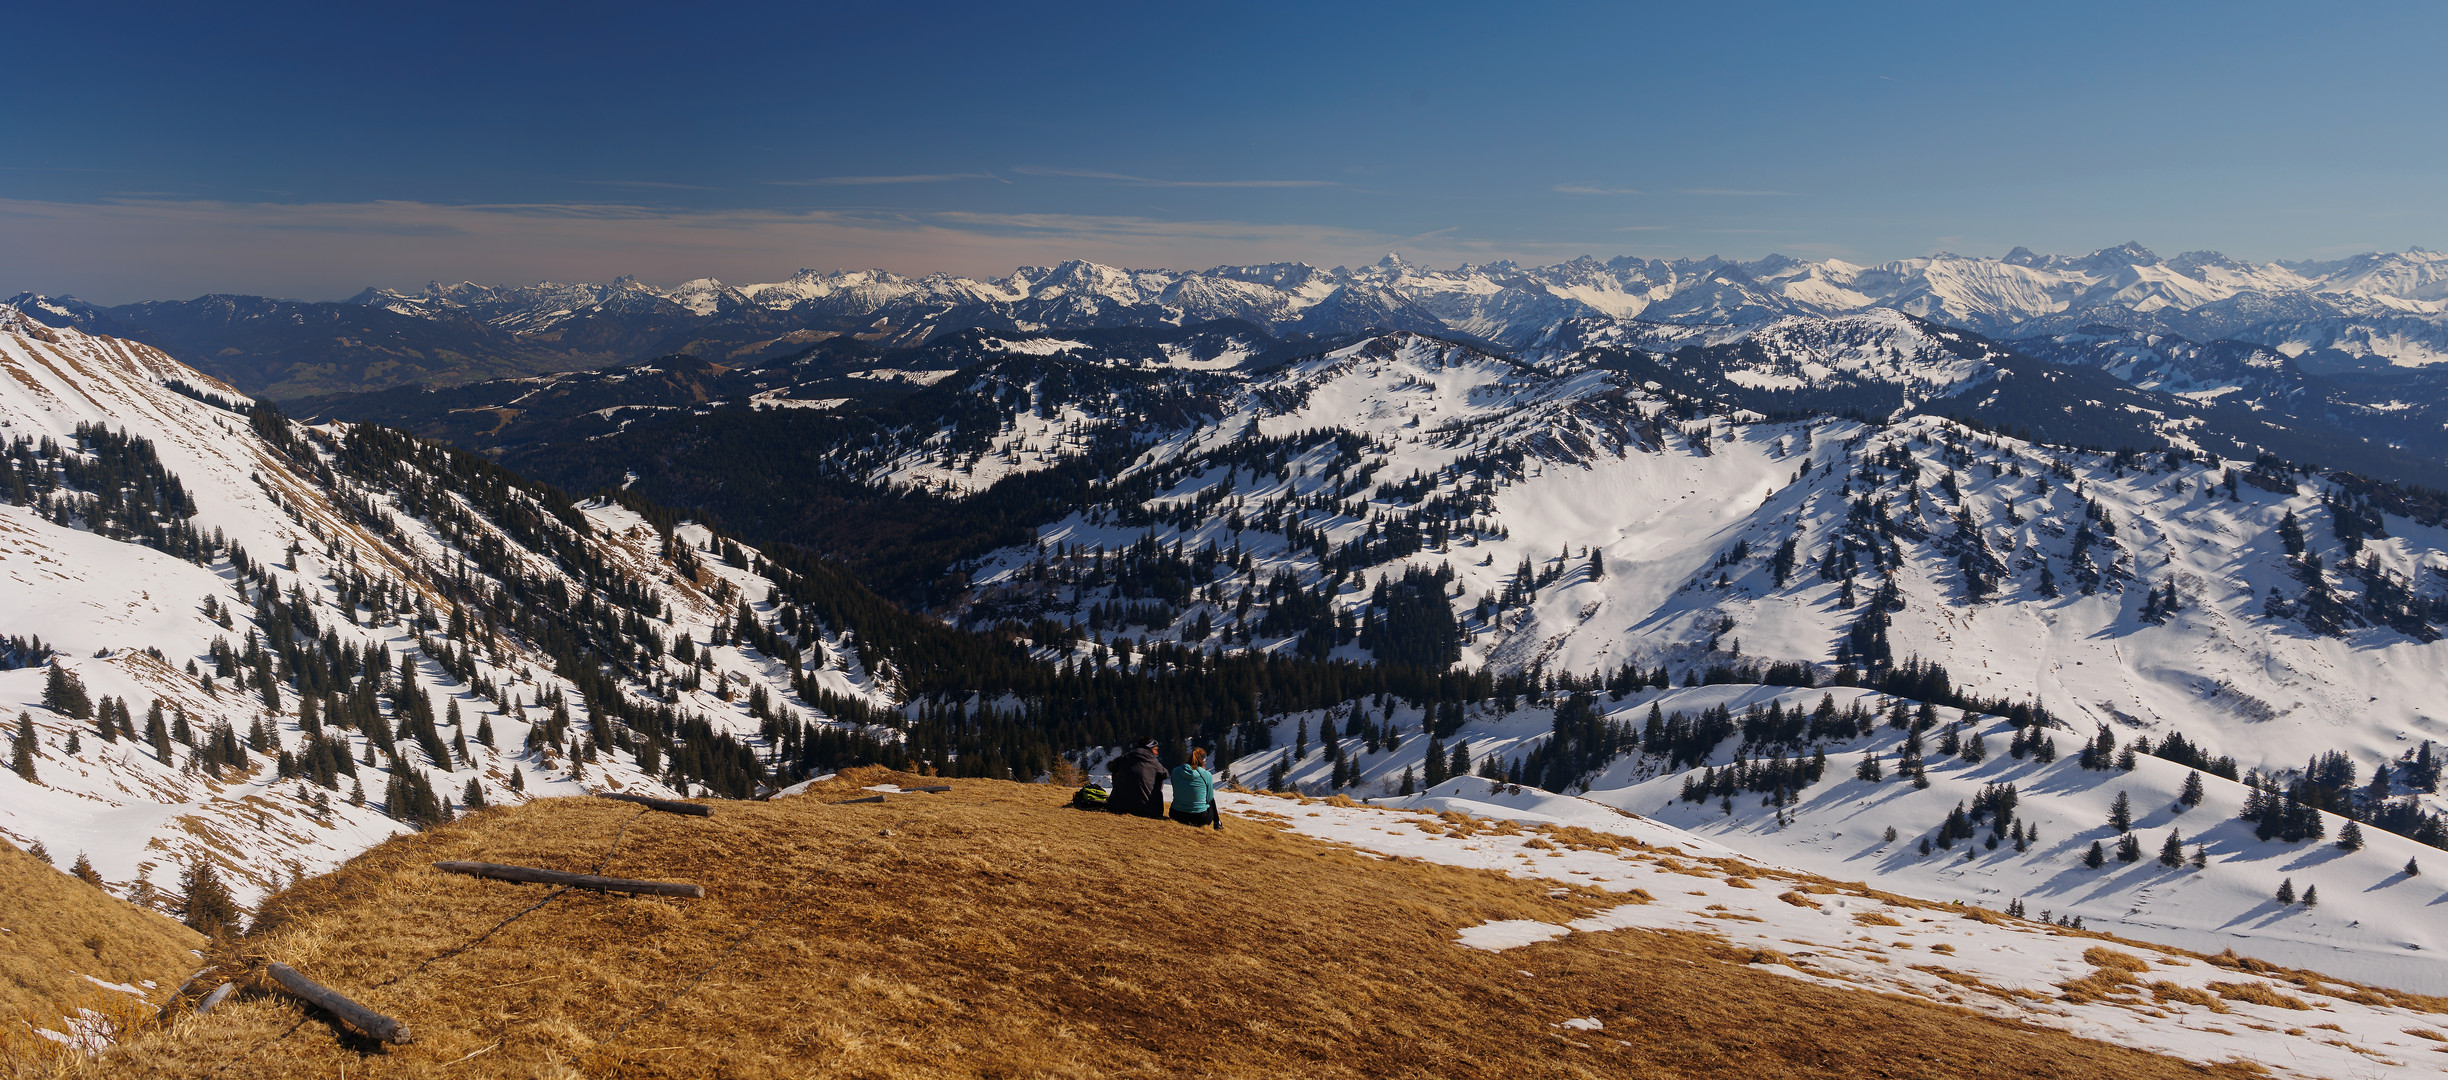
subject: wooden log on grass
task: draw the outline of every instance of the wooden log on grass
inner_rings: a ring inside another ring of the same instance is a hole
[[[266,967],[267,975],[284,990],[324,1010],[365,1035],[383,1043],[405,1044],[413,1041],[406,1027],[393,1019],[375,1012],[304,976],[286,964],[274,962]]]
[[[433,864],[437,869],[477,877],[526,883],[553,885],[638,895],[658,895],[702,898],[705,890],[697,884],[626,879],[490,863],[458,861],[441,861]]]
[[[831,805],[843,805],[877,803],[882,803],[886,801],[883,793],[870,796],[832,802]]]
[[[940,793],[952,791],[952,787],[948,785],[932,785],[916,787],[903,787],[899,790],[903,793]]]
[[[618,792],[597,792],[597,797],[637,804],[668,813],[692,816],[709,817],[712,811],[710,806]]]
[[[200,1001],[194,1010],[197,1016],[208,1015],[236,989],[235,984],[231,982],[223,982]]]

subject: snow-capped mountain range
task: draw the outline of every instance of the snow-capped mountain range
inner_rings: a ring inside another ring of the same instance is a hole
[[[880,271],[802,271],[781,282],[733,287],[705,278],[660,291],[626,278],[607,286],[545,284],[520,288],[433,284],[415,294],[369,288],[354,303],[427,316],[464,313],[503,330],[533,334],[599,312],[718,318],[751,311],[856,321],[906,342],[910,334],[1001,322],[1020,330],[1238,319],[1281,333],[1392,329],[1468,335],[1510,347],[1528,344],[1558,321],[1589,317],[1691,326],[1743,325],[1791,315],[1831,315],[1886,308],[2000,337],[2065,332],[2094,324],[2212,339],[2246,340],[2325,366],[2424,365],[2448,359],[2448,256],[2420,250],[2323,262],[2245,264],[2208,251],[2163,258],[2134,243],[2078,257],[2038,256],[2021,247],[1997,260],[1944,254],[1861,267],[1841,261],[1591,258],[1538,268],[1503,262],[1432,270],[1391,255],[1370,267],[1322,269],[1299,263],[1217,267],[1201,271],[1125,270],[1077,260],[984,280],[938,274],[913,279]]]
[[[1359,268],[1277,263],[1189,271],[1115,268],[1077,260],[991,278],[806,269],[782,281],[735,286],[704,278],[661,289],[626,277],[607,284],[430,284],[414,293],[370,287],[346,303],[312,303],[226,295],[105,307],[27,293],[7,302],[48,323],[145,340],[253,391],[287,397],[417,383],[440,385],[688,352],[719,362],[773,358],[840,335],[900,347],[969,327],[1012,332],[1240,320],[1282,339],[1398,329],[1465,338],[1532,353],[1559,345],[1558,327],[1598,325],[1660,344],[1785,317],[1893,310],[2002,339],[2094,333],[2095,327],[2206,342],[2257,344],[2316,373],[2417,368],[2448,359],[2448,256],[2421,250],[2326,261],[2245,263],[2204,251],[2163,258],[2133,243],[2077,257],[2039,256],[2019,247],[2000,259],[1941,254],[1859,267],[1839,260],[1586,258],[1538,268],[1503,262],[1433,270],[1393,256]]]
[[[702,493],[810,475],[883,493],[865,527],[885,527],[892,502],[958,508],[984,496],[1021,532],[926,573],[938,615],[1007,652],[969,654],[1140,691],[1234,657],[1451,670],[1315,709],[1257,699],[1209,736],[1241,781],[1397,799],[1408,775],[1426,795],[1493,807],[1545,788],[1637,814],[1676,842],[2002,909],[2011,902],[2193,949],[2223,946],[2411,989],[2448,990],[2424,917],[2439,895],[2412,866],[2435,839],[2448,637],[2448,509],[2427,493],[2245,453],[2212,413],[2225,398],[2285,394],[2266,353],[2178,349],[2147,333],[2085,333],[2132,359],[2123,373],[2032,357],[1975,332],[1884,309],[1685,330],[1669,350],[1648,323],[1574,321],[1572,346],[1534,355],[1401,330],[1294,354],[1251,323],[1036,333],[971,327],[899,349],[840,339],[771,364],[638,366],[469,387],[447,407],[515,431],[529,411],[556,419],[548,437],[496,447],[535,479],[695,508]],[[414,820],[415,783],[454,803],[593,789],[747,793],[737,762],[789,762],[823,739],[889,747],[1001,700],[905,693],[874,598],[838,592],[797,604],[821,583],[715,531],[619,501],[571,502],[475,458],[411,444],[367,423],[288,421],[153,349],[12,313],[0,327],[0,414],[19,476],[64,479],[0,507],[1,633],[49,648],[0,676],[0,699],[29,714],[29,778],[0,773],[0,831],[84,854],[123,892],[188,858],[218,858],[251,898]],[[2120,791],[2154,847],[2176,828],[2200,868],[2085,861]],[[797,545],[787,488],[757,488],[706,513]],[[45,680],[58,670],[130,708],[117,735],[50,703]],[[2012,845],[1942,831],[2009,783],[2020,793]],[[2265,801],[2320,838],[2263,836],[2236,815]],[[2146,448],[2080,450],[2102,415],[2157,440]],[[152,486],[93,480],[143,459],[93,429],[145,439]],[[367,780],[363,807],[317,773],[336,753]],[[2318,912],[2269,900],[2280,881],[2322,891]],[[138,515],[103,496],[184,489]],[[922,640],[910,663],[965,655],[945,640]],[[991,502],[1041,477],[1059,498]],[[152,738],[154,700],[188,731]],[[1497,778],[1435,780],[1457,762]],[[1094,767],[1110,747],[1061,748]],[[2351,812],[2367,841],[2339,848]]]

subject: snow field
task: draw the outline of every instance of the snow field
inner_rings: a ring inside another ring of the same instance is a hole
[[[1233,793],[1222,797],[1226,811],[1383,856],[1486,869],[1632,897],[1567,925],[1508,919],[1462,930],[1456,946],[1501,951],[1582,934],[1646,930],[1696,932],[1752,952],[1751,962],[1771,972],[1825,986],[1905,995],[2199,1063],[2255,1062],[2279,1075],[2303,1077],[2434,1075],[2446,1001],[2379,991],[2293,971],[2273,970],[2005,916],[1977,906],[1923,902],[1849,883],[1707,854],[1708,845],[1648,822],[1654,838],[1633,843],[1600,834],[1609,830],[1475,817]],[[1637,1016],[1557,1017],[1554,1022],[1590,1031],[1640,1022]]]

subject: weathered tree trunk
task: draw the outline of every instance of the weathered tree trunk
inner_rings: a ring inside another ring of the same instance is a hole
[[[432,864],[437,868],[449,872],[491,879],[528,883],[553,885],[638,895],[661,895],[703,898],[704,889],[696,884],[625,879],[481,862],[443,861]]]
[[[707,805],[655,798],[627,793],[609,792],[597,792],[597,797],[643,805],[659,811],[683,815],[706,817],[711,816],[712,808]]]
[[[405,1044],[413,1041],[408,1029],[396,1020],[375,1012],[308,978],[284,963],[272,962],[266,969],[268,976],[288,992],[321,1008],[367,1036],[384,1043]]]

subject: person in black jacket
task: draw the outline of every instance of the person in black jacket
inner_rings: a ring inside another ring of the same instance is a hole
[[[1159,819],[1164,817],[1163,783],[1166,772],[1157,755],[1158,742],[1152,738],[1111,762],[1112,786],[1106,805],[1112,812]]]

